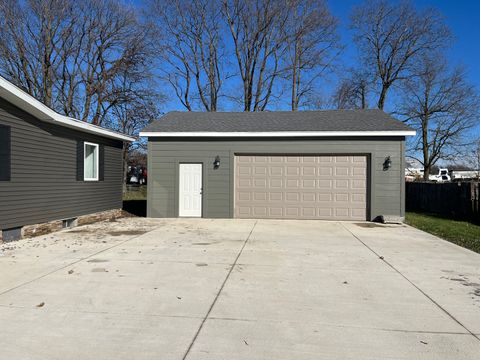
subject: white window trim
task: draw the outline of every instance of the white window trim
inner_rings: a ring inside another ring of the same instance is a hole
[[[84,142],[83,162],[84,164],[84,181],[99,181],[99,170],[100,172],[99,165],[99,144],[87,142]],[[85,161],[86,147],[87,145],[96,147],[96,156],[95,160],[96,170],[96,177],[94,178],[87,178],[85,175]]]

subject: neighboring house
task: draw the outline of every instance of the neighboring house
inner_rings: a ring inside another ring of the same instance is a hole
[[[134,141],[131,137],[58,114],[12,84],[0,77],[0,228],[3,234],[3,239],[14,239],[20,236],[22,226],[64,219],[72,220],[78,216],[122,207],[122,191],[123,169],[122,149],[125,141]]]
[[[405,137],[416,134],[412,129],[379,110],[334,110],[332,111],[214,113],[172,112],[146,127],[139,135],[148,137],[148,161],[149,173],[147,211],[148,217],[263,218],[350,220],[373,220],[383,216],[401,220],[404,216],[404,199]]]

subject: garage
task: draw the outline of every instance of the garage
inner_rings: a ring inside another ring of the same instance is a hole
[[[284,156],[240,155],[235,157],[235,218],[274,218],[305,219],[346,220],[366,220],[367,210],[367,163],[366,156],[302,156],[288,155]]]
[[[402,221],[405,213],[405,187],[404,178],[406,137],[414,135],[415,131],[381,110],[363,109],[355,110],[232,112],[171,112],[146,127],[140,135],[148,138],[148,163],[149,179],[147,201],[147,216],[164,218],[177,217],[334,220],[363,221]]]

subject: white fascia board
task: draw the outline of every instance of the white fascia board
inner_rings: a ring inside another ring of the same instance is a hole
[[[410,136],[415,136],[416,131],[405,131],[296,131],[298,132],[291,131],[269,132],[147,132],[140,132],[140,137],[339,137],[344,136],[361,137]]]
[[[137,140],[133,137],[129,136],[75,119],[59,114],[48,107],[2,77],[0,77],[0,97],[11,103],[42,121],[51,123],[78,130],[102,136],[119,140],[131,142]]]

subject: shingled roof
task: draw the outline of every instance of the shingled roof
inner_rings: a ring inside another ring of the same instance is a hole
[[[176,111],[168,113],[158,120],[150,124],[141,132],[140,136],[238,136],[242,134],[249,136],[256,134],[271,136],[274,132],[278,136],[287,136],[296,134],[300,136],[311,135],[368,135],[413,135],[414,131],[403,123],[395,119],[381,110],[374,109],[366,110],[338,110],[304,111],[293,112],[289,111],[239,112],[180,112]]]

